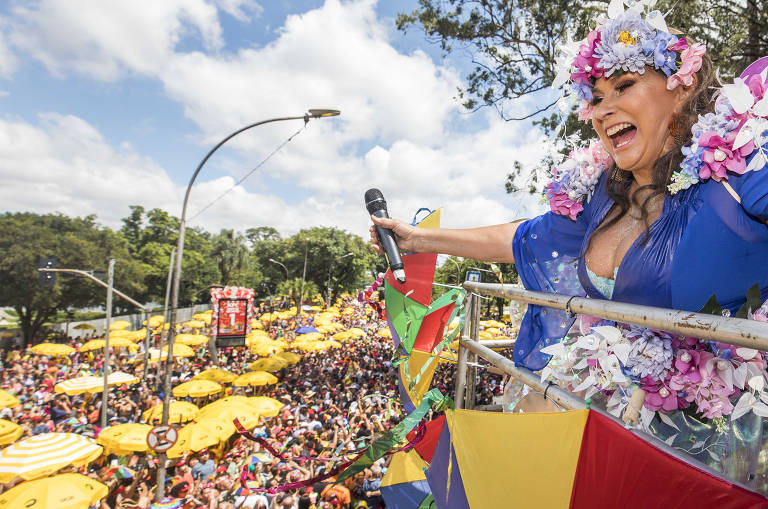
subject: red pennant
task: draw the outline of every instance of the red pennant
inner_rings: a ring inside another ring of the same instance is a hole
[[[443,333],[453,310],[455,306],[454,302],[449,304],[427,314],[423,320],[413,345],[413,349],[425,352],[431,352],[434,348],[443,338]]]
[[[399,292],[420,303],[426,306],[430,306],[432,291],[432,285],[436,264],[437,253],[413,253],[402,256],[406,278],[406,283],[402,284],[396,281],[390,269],[387,271],[385,276],[386,282]]]

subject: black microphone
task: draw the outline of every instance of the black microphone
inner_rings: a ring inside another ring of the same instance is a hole
[[[399,249],[394,238],[394,235],[391,229],[375,226],[376,230],[378,234],[381,244],[384,249],[390,268],[396,280],[402,284],[406,282],[404,267],[400,254]],[[389,218],[386,202],[380,190],[375,188],[367,190],[364,197],[366,205],[367,211],[372,215],[379,218]]]

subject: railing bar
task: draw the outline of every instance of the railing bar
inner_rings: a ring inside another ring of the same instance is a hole
[[[712,315],[597,299],[590,299],[521,289],[509,285],[469,282],[465,282],[464,286],[467,290],[542,306],[564,310],[568,307],[572,313],[580,313],[620,322],[631,323],[687,336],[716,341],[759,350],[768,351],[768,324],[745,319]]]
[[[500,369],[512,377],[542,393],[546,390],[548,385],[547,396],[559,405],[567,409],[586,409],[586,402],[582,399],[556,385],[551,385],[541,382],[540,377],[525,368],[515,366],[513,362],[483,345],[463,336],[460,341],[460,346],[464,346],[494,366]],[[653,446],[682,461],[719,479],[725,480],[746,490],[765,496],[748,486],[734,480],[674,448],[653,436],[637,430],[629,430],[636,436]],[[619,425],[625,426],[621,420],[599,408],[591,407],[591,409],[611,419]]]

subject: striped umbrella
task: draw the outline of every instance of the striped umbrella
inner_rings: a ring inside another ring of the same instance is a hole
[[[26,480],[35,479],[49,475],[69,465],[82,466],[98,458],[102,452],[102,447],[96,444],[93,440],[83,436],[71,433],[44,433],[15,443],[0,451],[0,482],[5,483],[10,481],[19,476]]]
[[[0,507],[7,509],[65,508],[70,509],[84,509],[96,505],[99,499],[106,497],[109,491],[107,486],[84,475],[76,473],[66,473],[55,476],[22,483],[0,495]]]
[[[103,391],[104,382],[103,377],[91,376],[82,376],[67,380],[55,385],[54,389],[56,393],[64,393],[71,396],[84,393],[95,393]],[[132,375],[122,372],[114,372],[109,375],[107,380],[108,386],[121,385],[125,384],[128,385],[138,383],[139,379]]]

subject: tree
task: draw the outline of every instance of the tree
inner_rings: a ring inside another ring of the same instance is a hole
[[[235,234],[234,230],[223,229],[220,233],[212,239],[213,248],[212,253],[217,262],[221,277],[220,284],[227,285],[233,285],[240,284],[244,277],[249,264],[249,250],[245,243],[245,237],[241,234]]]
[[[444,53],[468,54],[472,70],[467,74],[465,85],[458,90],[464,107],[472,111],[485,107],[494,107],[505,121],[531,119],[548,136],[567,134],[582,140],[594,137],[592,130],[572,113],[565,120],[565,127],[561,133],[556,128],[563,121],[553,107],[556,100],[548,89],[554,78],[558,45],[565,42],[569,33],[574,41],[585,37],[596,14],[606,12],[607,1],[582,0],[576,3],[565,0],[420,0],[413,12],[398,14],[397,26],[402,32],[417,27],[424,31],[427,40],[440,46]],[[735,77],[751,62],[768,53],[768,0],[693,0],[686,2],[660,0],[655,8],[664,13],[668,12],[667,23],[695,40],[706,43],[709,54],[724,79],[729,80]],[[554,160],[550,156],[530,172],[518,165],[507,175],[505,186],[508,192],[528,191],[534,193],[541,192],[542,183],[538,177],[551,168]],[[521,112],[509,113],[511,100],[531,95],[533,107]],[[559,147],[565,154],[571,149],[565,143]]]
[[[435,282],[446,285],[456,286],[465,281],[467,272],[473,270],[481,272],[482,282],[501,283],[515,283],[519,278],[514,264],[496,264],[470,259],[448,256],[443,264],[436,268],[435,275]],[[503,315],[503,309],[506,299],[495,297],[485,300],[490,310],[491,303],[495,305],[499,316]],[[438,296],[448,290],[444,287],[437,286],[433,291],[434,295]],[[496,272],[497,268],[500,272],[500,279]]]
[[[59,268],[70,268],[87,270],[106,269],[109,256],[116,258],[115,286],[129,295],[140,294],[143,290],[143,277],[141,266],[131,258],[127,243],[122,236],[107,228],[101,229],[95,222],[95,217],[73,218],[55,214],[41,215],[30,213],[7,213],[0,216],[0,305],[13,307],[18,315],[25,342],[29,344],[37,337],[43,324],[55,315],[57,311],[73,308],[102,305],[106,299],[106,291],[89,280],[58,275],[54,287],[40,287],[38,283],[38,263],[41,258],[57,258]],[[130,306],[116,298],[114,304],[125,309]]]
[[[302,278],[294,278],[292,279],[283,281],[278,286],[278,293],[284,295],[289,299],[293,301],[297,307],[301,304],[300,299],[302,287]],[[303,290],[304,290],[303,297],[304,301],[313,300],[319,293],[318,287],[313,281],[304,281]]]
[[[132,252],[142,266],[146,277],[146,289],[140,297],[145,301],[164,302],[171,250],[177,245],[178,235],[179,219],[160,209],[152,209],[145,213],[143,207],[131,205],[131,215],[124,219],[120,233],[128,241]],[[182,274],[179,299],[180,305],[189,305],[209,300],[207,290],[211,285],[220,283],[221,276],[217,262],[213,254],[213,246],[210,233],[198,228],[187,228],[185,236],[185,249],[182,261]]]

